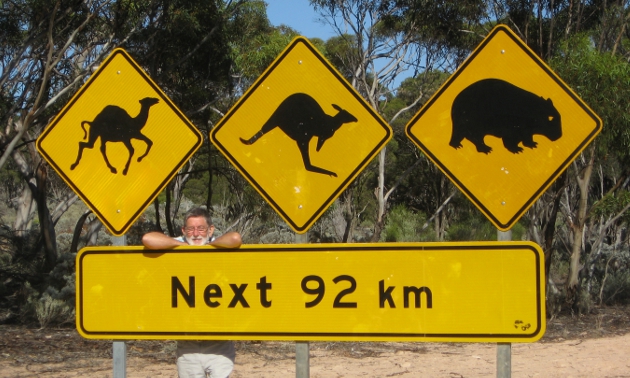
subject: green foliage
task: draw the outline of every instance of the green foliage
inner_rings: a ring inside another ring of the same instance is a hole
[[[216,100],[218,96],[231,86],[230,71],[232,64],[229,45],[229,36],[226,31],[231,13],[234,9],[222,1],[158,0],[149,0],[138,3],[130,2],[119,6],[120,17],[129,21],[138,19],[144,26],[126,40],[123,46],[148,72],[151,77],[162,88],[166,89],[167,93],[180,108],[197,110]],[[204,125],[209,111],[194,114],[192,120]]]
[[[339,70],[342,75],[347,80],[351,81],[354,75],[354,71],[357,64],[361,57],[357,47],[357,36],[346,34],[340,36],[332,37],[325,42],[325,56],[336,69]]]
[[[465,30],[479,31],[481,22],[486,17],[487,2],[480,0],[463,1],[449,0],[444,1],[420,0],[398,0],[394,1],[379,1],[379,11],[389,14],[384,19],[384,29],[395,30],[414,30],[418,43],[423,43],[440,45],[464,58],[468,52],[472,50],[479,41],[474,33],[461,33]]]
[[[609,193],[594,204],[591,210],[592,217],[602,217],[607,219],[616,215],[630,203],[630,192],[626,190],[622,190],[614,193]],[[622,217],[621,221],[627,224],[630,220],[630,212],[626,211]]]
[[[48,293],[44,293],[40,299],[35,302],[35,312],[41,328],[43,329],[53,324],[73,324],[75,316],[74,306],[70,306],[69,304],[62,300],[52,298]]]
[[[624,165],[630,164],[630,101],[630,66],[625,59],[606,53],[601,53],[596,50],[593,44],[592,39],[588,34],[578,34],[561,44],[558,55],[551,60],[550,64],[555,71],[593,110],[603,121],[603,131],[597,140],[598,154],[605,159],[609,154],[620,160]]]
[[[448,228],[446,235],[446,240],[451,241],[486,241],[497,240],[497,229],[484,217],[477,213],[473,213],[469,218],[464,219]]]
[[[184,196],[189,199],[194,203],[198,204],[202,204],[206,202],[207,195],[208,191],[207,184],[208,183],[207,172],[200,178],[194,178],[187,181],[185,188],[183,191]]]
[[[266,15],[265,3],[261,1],[252,1],[244,4],[240,7],[231,20],[228,31],[230,38],[230,55],[233,62],[232,72],[243,82],[242,86],[244,91],[265,70],[298,33],[294,30],[286,26],[272,27]]]
[[[422,214],[418,214],[414,213],[401,204],[394,207],[389,213],[385,224],[385,228],[384,232],[381,236],[381,241],[390,242],[412,242],[432,240],[434,236],[430,229],[422,230],[423,225],[426,221],[426,217]]]

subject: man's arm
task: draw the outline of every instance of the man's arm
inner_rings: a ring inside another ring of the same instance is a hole
[[[142,242],[145,247],[149,249],[170,249],[177,246],[188,245],[186,242],[181,242],[164,234],[160,232],[150,232],[142,236]]]
[[[240,234],[236,232],[228,232],[218,237],[213,241],[208,244],[220,248],[237,248],[241,246],[242,242]]]
[[[142,242],[145,247],[149,249],[170,249],[177,246],[185,246],[190,245],[185,242],[181,242],[162,233],[158,232],[150,232],[142,236]],[[229,232],[218,237],[213,241],[208,244],[220,248],[237,248],[241,246],[242,242],[240,234],[236,232]]]

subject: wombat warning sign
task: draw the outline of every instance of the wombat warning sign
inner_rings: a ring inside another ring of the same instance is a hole
[[[499,25],[492,30],[479,46],[412,119],[406,127],[407,135],[489,219],[500,230],[509,230],[602,129],[602,122],[594,112],[536,55],[507,26]]]

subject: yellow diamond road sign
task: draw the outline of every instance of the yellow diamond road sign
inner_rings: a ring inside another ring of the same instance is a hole
[[[391,138],[392,130],[331,65],[304,37],[298,37],[287,47],[211,132],[211,140],[217,147],[297,233],[304,233],[365,167]]]
[[[63,109],[37,140],[37,148],[45,159],[88,206],[114,235],[123,235],[141,213],[153,200],[199,147],[202,141],[202,135],[129,55],[123,49],[117,49],[103,62],[99,68]]]
[[[493,29],[489,35],[406,126],[407,135],[500,230],[510,229],[601,130],[602,122],[592,110],[538,57],[507,27],[500,25]]]

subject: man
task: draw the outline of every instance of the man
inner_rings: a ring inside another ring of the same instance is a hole
[[[177,345],[177,369],[179,378],[205,378],[206,374],[211,378],[227,378],[233,370],[235,356],[234,345],[232,341],[220,341],[208,340],[204,341],[180,340]],[[168,249],[183,245],[210,245],[221,248],[239,248],[242,242],[240,235],[235,232],[229,232],[216,238],[212,237],[215,229],[210,216],[206,209],[198,207],[192,209],[185,214],[181,237],[172,238],[159,232],[149,232],[142,237],[142,244],[149,249]]]

